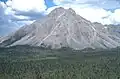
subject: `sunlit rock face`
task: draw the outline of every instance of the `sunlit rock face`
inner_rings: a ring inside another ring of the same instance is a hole
[[[120,38],[116,36],[112,35],[108,32],[107,28],[101,24],[97,23],[91,23],[91,22],[76,14],[75,11],[70,8],[71,9],[66,9],[59,7],[61,8],[57,8],[54,10],[49,14],[43,18],[36,21],[30,25],[26,26],[24,26],[14,33],[4,38],[0,45],[1,46],[8,46],[23,45],[40,46],[55,48],[68,47],[79,50],[81,49],[88,48],[112,48],[116,47],[120,45],[120,42],[115,40],[120,40]],[[114,40],[113,38],[114,36]]]

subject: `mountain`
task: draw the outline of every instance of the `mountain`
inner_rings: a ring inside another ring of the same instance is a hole
[[[106,26],[101,25],[103,24],[95,23],[91,23],[91,22],[76,14],[75,11],[70,8],[69,9],[65,9],[61,7],[54,9],[51,13],[44,17],[36,21],[30,25],[24,26],[14,33],[5,37],[4,38],[0,44],[0,46],[4,47],[5,46],[25,45],[38,46],[49,47],[54,48],[69,47],[74,49],[78,49],[91,48],[114,48],[120,45],[120,38],[116,36],[112,35],[106,30]]]
[[[1,35],[0,38],[0,42],[1,42],[3,37]]]
[[[1,42],[1,38],[2,38],[0,35],[0,40]]]
[[[113,35],[115,35],[119,37],[120,37],[120,25],[106,25],[107,28],[108,26],[108,32]]]

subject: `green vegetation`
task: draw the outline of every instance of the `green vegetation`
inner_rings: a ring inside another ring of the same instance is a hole
[[[120,57],[119,52],[120,54],[120,48],[111,49],[105,50],[100,49],[96,50],[90,49],[90,48],[79,51],[68,48],[62,48],[57,50],[47,49],[37,47],[23,46],[13,46],[15,47],[7,48],[0,48],[0,79],[120,79]]]

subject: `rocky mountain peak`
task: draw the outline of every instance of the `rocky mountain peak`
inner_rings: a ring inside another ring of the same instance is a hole
[[[73,14],[77,14],[76,13],[72,8],[69,8],[68,11],[69,11]]]
[[[43,46],[47,47],[50,46],[51,48],[55,48],[68,47],[76,49],[93,48],[112,48],[116,47],[120,45],[120,41],[116,41],[116,40],[120,40],[120,38],[116,37],[112,36],[105,32],[99,30],[102,28],[97,28],[100,27],[105,27],[102,25],[92,23],[84,18],[76,14],[74,10],[70,8],[69,9],[65,9],[61,7],[54,9],[53,11],[42,19],[38,21],[38,20],[31,24],[32,25],[25,26],[21,28],[12,35],[7,37],[6,38],[0,45],[1,46],[7,46],[24,45],[39,46]],[[112,38],[114,37],[114,39]]]
[[[76,15],[75,11],[71,8],[67,9],[62,8],[64,7],[61,7],[57,8],[52,11],[51,12],[48,16],[53,17],[55,17],[56,15],[56,17],[64,13],[64,14],[75,15]]]
[[[60,7],[58,8],[57,8],[50,12],[48,16],[54,15],[58,15],[66,11],[67,10],[61,7]]]

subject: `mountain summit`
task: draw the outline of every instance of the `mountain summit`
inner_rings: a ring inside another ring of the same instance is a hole
[[[120,45],[120,38],[116,36],[110,35],[109,33],[102,31],[101,30],[105,28],[104,27],[102,24],[98,24],[92,23],[91,22],[76,14],[75,11],[70,8],[71,9],[65,9],[61,7],[59,8],[57,8],[54,10],[49,14],[43,18],[39,20],[36,21],[30,25],[24,26],[17,31],[11,35],[9,35],[3,39],[0,45],[1,46],[8,46],[23,45],[40,46],[42,46],[54,48],[69,47],[74,49],[78,49],[91,48],[112,48],[116,47]],[[100,29],[97,27],[100,27],[101,25],[101,28]]]

